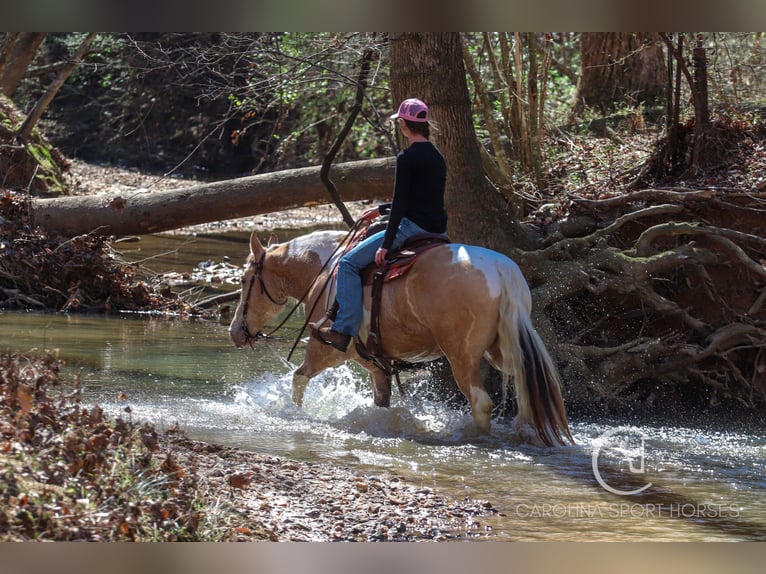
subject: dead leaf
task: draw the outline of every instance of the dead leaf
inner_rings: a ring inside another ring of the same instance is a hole
[[[229,477],[229,485],[235,488],[242,489],[246,488],[252,481],[252,473],[245,473],[240,472],[231,474]]]
[[[140,434],[141,440],[144,445],[148,450],[152,452],[156,452],[159,448],[159,440],[158,433],[149,425],[145,424],[140,430]]]
[[[29,414],[32,408],[33,396],[33,392],[31,388],[27,385],[23,384],[19,384],[17,388],[17,401],[22,414],[25,415]]]

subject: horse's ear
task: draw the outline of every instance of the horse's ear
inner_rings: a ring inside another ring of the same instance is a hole
[[[258,255],[265,250],[259,239],[257,235],[256,231],[252,231],[250,238],[250,245],[251,251],[254,255]]]
[[[275,233],[271,233],[267,245],[270,247],[272,245],[279,243],[278,237]]]

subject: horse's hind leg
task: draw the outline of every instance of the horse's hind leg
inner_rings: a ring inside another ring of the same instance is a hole
[[[474,361],[454,360],[450,359],[453,375],[461,391],[469,400],[474,421],[479,431],[485,434],[490,433],[490,420],[493,407],[493,403],[482,382],[479,360]]]

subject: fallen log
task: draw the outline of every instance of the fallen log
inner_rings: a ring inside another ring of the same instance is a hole
[[[42,228],[68,236],[75,236],[94,232],[106,235],[122,236],[155,233],[192,225],[280,211],[300,207],[330,203],[332,200],[320,178],[320,167],[308,167],[198,185],[170,191],[143,191],[49,198],[34,198],[30,200],[30,212],[34,222]],[[390,197],[393,190],[395,159],[390,157],[339,164],[333,167],[330,175],[343,201],[355,201]]]

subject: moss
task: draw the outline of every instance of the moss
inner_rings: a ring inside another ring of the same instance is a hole
[[[70,190],[68,185],[64,177],[64,173],[53,154],[53,148],[50,143],[41,138],[33,138],[41,140],[41,143],[31,142],[26,146],[29,153],[37,163],[39,167],[38,171],[34,177],[44,184],[46,194],[51,195],[67,195]]]
[[[68,164],[58,151],[44,136],[38,129],[34,129],[29,142],[23,147],[14,141],[16,131],[24,119],[12,102],[6,96],[0,96],[0,144],[13,144],[0,151],[0,176],[6,189],[26,190],[35,195],[66,195],[70,193],[70,188],[64,176]]]

